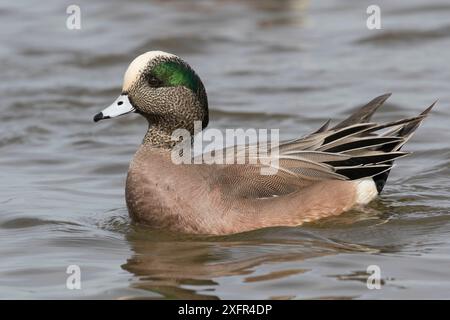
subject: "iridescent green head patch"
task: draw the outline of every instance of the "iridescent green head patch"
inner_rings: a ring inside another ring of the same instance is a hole
[[[201,86],[201,81],[194,71],[187,65],[181,62],[177,61],[164,61],[157,64],[152,70],[152,74],[162,82],[163,86],[183,86],[188,88],[192,90],[193,92],[198,93]]]

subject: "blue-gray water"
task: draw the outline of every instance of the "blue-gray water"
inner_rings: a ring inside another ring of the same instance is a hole
[[[450,89],[450,4],[446,1],[376,1],[381,8],[382,30],[368,30],[366,8],[372,1],[185,1],[78,1],[81,11],[81,30],[67,30],[66,25],[68,3],[54,0],[42,2],[28,1],[0,2],[0,61],[1,67],[0,96],[0,298],[284,298],[450,298],[450,177]],[[140,53],[156,49],[176,53],[188,61],[201,76],[207,89],[211,110],[211,128],[279,128],[282,138],[293,138],[314,129],[329,118],[342,119],[358,106],[385,92],[395,93],[374,119],[384,121],[417,114],[436,99],[440,99],[436,108],[406,147],[413,155],[397,162],[382,196],[366,209],[296,228],[273,228],[225,237],[195,237],[159,232],[131,224],[124,201],[124,182],[128,164],[146,129],[144,120],[135,115],[94,125],[92,116],[114,100],[119,93],[123,74],[129,62]],[[77,264],[81,269],[82,290],[66,289],[66,267]],[[366,285],[368,265],[377,265],[381,268],[382,285],[380,290],[369,290]]]

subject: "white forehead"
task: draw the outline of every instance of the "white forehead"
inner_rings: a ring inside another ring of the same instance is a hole
[[[122,91],[127,91],[131,86],[135,80],[137,80],[140,74],[145,68],[149,62],[157,57],[178,57],[174,55],[166,52],[160,51],[150,51],[140,55],[133,60],[125,73],[124,78]]]

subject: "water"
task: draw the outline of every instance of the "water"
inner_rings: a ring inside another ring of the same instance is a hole
[[[382,30],[367,30],[366,23],[368,3],[360,1],[216,1],[112,1],[81,1],[82,29],[74,32],[66,28],[66,4],[56,0],[36,3],[32,1],[0,2],[0,61],[2,69],[0,115],[0,298],[198,298],[202,299],[229,298],[295,299],[322,298],[450,298],[450,199],[450,170],[449,89],[450,5],[445,1],[378,2],[382,10]],[[132,224],[128,217],[124,199],[124,181],[128,164],[146,129],[145,121],[136,115],[94,124],[91,117],[114,100],[119,93],[123,73],[131,60],[141,53],[155,48],[175,53],[186,59],[202,77],[208,92],[211,109],[211,128],[280,128],[282,138],[293,138],[317,127],[329,118],[342,119],[357,106],[386,91],[395,93],[375,118],[380,122],[415,115],[439,98],[439,104],[406,148],[415,154],[398,162],[390,177],[383,196],[362,210],[296,228],[273,228],[224,237],[185,236],[152,230]],[[82,290],[66,289],[67,267],[74,264],[80,266],[82,273]],[[368,265],[379,265],[383,284],[380,290],[368,290],[366,285]]]

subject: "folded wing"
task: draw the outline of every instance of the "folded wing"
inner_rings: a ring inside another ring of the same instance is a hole
[[[399,150],[408,141],[415,131],[431,110],[435,103],[416,117],[409,118],[381,124],[370,122],[372,115],[386,100],[391,94],[386,94],[374,99],[346,119],[329,130],[330,120],[316,131],[306,136],[269,147],[267,156],[261,156],[253,146],[242,148],[235,148],[236,159],[246,164],[224,165],[217,178],[225,189],[226,194],[248,198],[261,198],[286,195],[312,184],[328,179],[351,180],[366,178],[373,178],[379,192],[382,190],[395,160],[409,154]],[[262,174],[262,168],[270,169],[273,174],[267,175]]]

